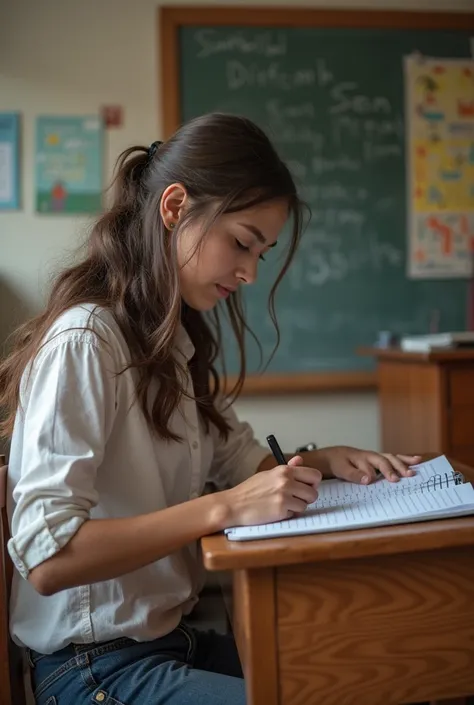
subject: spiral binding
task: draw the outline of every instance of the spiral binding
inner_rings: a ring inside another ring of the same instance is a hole
[[[464,483],[465,479],[463,474],[457,471],[449,473],[439,474],[433,476],[423,483],[414,486],[408,484],[401,486],[397,486],[392,485],[390,490],[385,492],[378,492],[374,494],[373,499],[388,498],[401,495],[405,496],[414,494],[430,492],[447,488],[454,485],[459,485]],[[341,502],[354,500],[354,494],[348,493],[336,498],[323,498],[316,500],[315,504],[327,508],[340,506]],[[370,484],[366,489],[370,489]]]
[[[463,484],[465,479],[463,474],[457,471],[453,471],[452,473],[447,473],[434,475],[421,485],[422,491],[426,489],[429,491],[446,488],[452,485],[458,485]]]

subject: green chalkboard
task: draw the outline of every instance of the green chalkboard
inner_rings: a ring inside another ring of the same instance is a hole
[[[406,275],[406,190],[403,57],[415,51],[435,57],[469,57],[472,30],[446,30],[247,26],[192,25],[179,27],[179,93],[181,121],[214,110],[246,115],[264,127],[291,168],[313,213],[298,253],[277,298],[277,312],[282,334],[281,344],[267,371],[278,373],[360,371],[371,368],[372,360],[356,355],[357,347],[372,344],[382,329],[399,334],[428,332],[436,310],[441,330],[466,328],[467,281],[459,280],[409,280]],[[272,350],[275,338],[269,316],[265,315],[267,295],[278,268],[276,251],[260,265],[259,280],[245,292],[248,319],[263,345],[264,357]],[[247,349],[251,373],[261,363],[256,345],[249,339]],[[226,351],[230,373],[237,369],[232,343]]]

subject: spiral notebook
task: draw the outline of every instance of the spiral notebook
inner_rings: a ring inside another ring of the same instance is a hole
[[[226,530],[227,539],[239,541],[338,531],[396,524],[474,514],[474,487],[469,483],[464,483],[464,477],[455,471],[444,455],[412,467],[416,474],[410,478],[403,478],[394,484],[383,478],[367,486],[358,485],[335,479],[321,482],[318,499],[299,517],[277,522],[259,525],[234,527]]]

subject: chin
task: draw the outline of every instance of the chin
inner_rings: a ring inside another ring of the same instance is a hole
[[[196,310],[201,312],[205,312],[210,311],[216,307],[217,305],[217,301],[212,302],[208,301],[209,302],[205,302],[201,301],[203,302],[196,302],[192,307]]]
[[[215,308],[218,303],[216,299],[212,300],[210,298],[206,299],[202,298],[202,299],[191,298],[191,297],[185,299],[183,296],[183,299],[190,308],[200,312],[205,312],[210,311]]]

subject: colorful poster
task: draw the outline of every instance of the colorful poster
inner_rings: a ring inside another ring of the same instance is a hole
[[[474,235],[474,61],[457,59],[429,59],[418,57],[409,57],[405,65],[407,96],[407,141],[409,237],[408,270],[410,276],[419,278],[450,277],[468,277],[473,275]]]
[[[103,127],[99,116],[56,116],[46,117],[42,116],[37,118],[36,129],[36,211],[43,213],[98,213],[102,207],[103,158]]]
[[[0,210],[7,210],[18,209],[20,205],[19,170],[20,148],[19,144],[20,140],[20,116],[16,113],[0,113]]]

